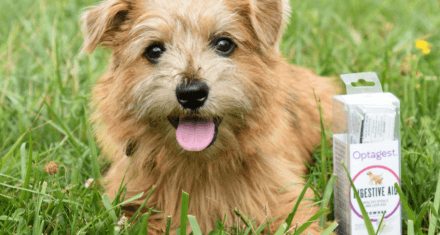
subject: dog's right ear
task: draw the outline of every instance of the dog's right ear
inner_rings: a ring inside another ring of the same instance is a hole
[[[120,27],[123,24],[127,21],[130,8],[130,0],[108,0],[97,5],[90,8],[90,9],[83,13],[81,19],[83,24],[82,28],[84,33],[84,40],[82,52],[92,53],[100,42],[110,42],[114,39],[115,33]]]

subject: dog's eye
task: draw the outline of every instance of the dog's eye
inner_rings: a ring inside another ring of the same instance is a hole
[[[225,37],[221,37],[214,39],[211,43],[215,50],[219,55],[227,57],[231,55],[234,51],[236,47],[236,45],[233,41],[232,39]]]
[[[156,64],[158,63],[159,59],[161,56],[166,50],[163,44],[161,43],[155,43],[146,48],[145,52],[143,54],[144,57],[148,59],[151,63]]]

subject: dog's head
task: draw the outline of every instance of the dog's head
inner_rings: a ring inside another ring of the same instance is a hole
[[[270,96],[275,86],[270,82],[273,77],[273,68],[279,58],[278,41],[288,16],[289,9],[288,0],[107,0],[88,10],[82,17],[85,36],[83,51],[90,53],[101,43],[113,52],[107,78],[101,82],[99,100],[102,104],[104,123],[110,126],[112,121],[121,123],[131,119],[131,125],[139,129],[156,129],[167,137],[172,136],[186,150],[203,150],[215,142],[218,135],[227,140],[244,121],[246,113],[258,107],[264,98]]]
[[[369,171],[368,170],[367,175],[371,176],[369,175],[372,175],[371,171]]]

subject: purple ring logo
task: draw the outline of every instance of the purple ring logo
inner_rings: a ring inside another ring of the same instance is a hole
[[[380,168],[386,170],[392,174],[393,175],[394,175],[399,185],[400,185],[400,180],[397,174],[389,168],[384,166],[378,165],[374,165],[366,168],[365,168],[356,175],[353,179],[353,184],[358,177],[359,176],[366,171],[375,168]],[[352,202],[351,201],[351,190],[352,186],[350,184],[349,193],[350,203],[352,211],[360,218],[363,219],[362,215],[355,209]],[[400,198],[396,206],[392,212],[387,215],[387,213],[384,218],[386,219],[388,218],[395,213],[395,211],[399,208],[400,204]],[[378,220],[376,219],[369,219],[373,222],[375,222]]]

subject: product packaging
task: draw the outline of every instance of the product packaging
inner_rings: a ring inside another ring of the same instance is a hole
[[[333,97],[333,159],[334,171],[338,178],[334,191],[334,197],[335,219],[339,221],[339,225],[336,231],[340,235],[368,235],[361,211],[356,199],[348,177],[342,165],[344,162],[376,232],[383,214],[385,213],[379,234],[384,235],[395,235],[402,234],[401,217],[401,207],[400,198],[394,185],[396,183],[400,184],[400,160],[401,156],[400,145],[400,101],[392,94],[383,92],[380,82],[376,74],[372,72],[345,74],[340,76],[347,87],[347,95],[338,95]],[[371,86],[352,86],[360,80]]]

